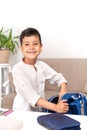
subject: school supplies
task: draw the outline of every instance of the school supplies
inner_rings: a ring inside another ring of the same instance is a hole
[[[23,126],[23,122],[19,120],[16,120],[6,116],[0,116],[0,130],[20,130]]]
[[[65,93],[67,94],[63,95],[62,99],[68,100],[67,101],[67,102],[69,105],[69,109],[67,113],[68,114],[72,114],[83,115],[87,115],[87,97],[81,93]]]
[[[82,93],[75,92],[73,93],[67,93],[63,95],[62,100],[67,100],[67,102],[69,105],[69,109],[66,114],[70,114],[83,115],[87,115],[87,97]],[[47,100],[50,102],[57,104],[58,100],[58,95],[55,95],[51,97]],[[55,111],[50,110],[43,108],[42,107],[42,111],[45,112],[51,113],[55,113]]]
[[[12,112],[14,111],[11,109],[0,108],[0,115],[2,115],[6,116]]]
[[[81,130],[80,127],[80,122],[78,122],[78,121],[67,116],[63,114],[59,113],[53,113],[49,114],[43,115],[37,117],[37,120],[39,124],[50,130]]]

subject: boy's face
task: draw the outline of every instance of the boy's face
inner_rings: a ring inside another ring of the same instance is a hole
[[[42,49],[42,45],[40,43],[38,36],[32,35],[34,36],[25,36],[23,39],[21,49],[22,52],[26,61],[31,60],[36,60]]]

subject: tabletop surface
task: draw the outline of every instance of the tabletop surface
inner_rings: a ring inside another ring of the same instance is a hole
[[[37,121],[37,117],[40,115],[43,115],[48,113],[40,112],[36,112],[22,111],[16,111],[12,112],[12,113],[8,115],[8,117],[12,117],[11,118],[23,121],[23,128],[20,130],[28,130],[30,127],[30,129],[41,130],[47,130],[47,129],[40,125]],[[78,115],[67,115],[70,117],[74,119],[75,119],[81,123],[81,130],[87,130],[87,116],[81,115],[82,116]]]

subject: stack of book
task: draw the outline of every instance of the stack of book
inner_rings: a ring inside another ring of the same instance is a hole
[[[0,130],[20,130],[23,126],[23,122],[19,120],[16,120],[7,116],[8,115],[12,112],[14,111],[11,109],[0,108]]]
[[[19,120],[13,119],[7,116],[0,116],[0,130],[20,130],[23,126],[23,122]]]

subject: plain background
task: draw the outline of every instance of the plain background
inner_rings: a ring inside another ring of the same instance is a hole
[[[87,0],[0,0],[0,27],[4,26],[6,28],[13,28],[13,33],[16,34],[20,34],[20,32],[24,29],[28,27],[34,27],[38,29],[41,34],[42,38],[43,46],[43,51],[40,56],[42,58],[87,58]],[[19,50],[16,56],[12,56],[11,55],[11,60],[15,57],[14,60],[14,62],[19,61],[17,60],[21,58],[21,54]]]

